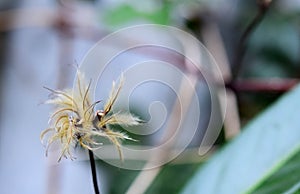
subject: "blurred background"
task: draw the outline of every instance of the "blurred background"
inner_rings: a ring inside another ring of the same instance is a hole
[[[46,128],[51,107],[39,104],[46,100],[49,93],[42,86],[61,89],[72,85],[76,70],[70,65],[79,63],[91,47],[99,40],[112,32],[125,27],[141,24],[159,24],[177,27],[194,35],[205,45],[214,57],[222,72],[226,87],[227,95],[218,97],[227,99],[228,106],[223,129],[216,143],[216,147],[204,157],[198,156],[196,148],[199,142],[193,139],[192,146],[175,160],[149,175],[140,176],[141,172],[121,169],[97,160],[99,182],[102,193],[173,193],[179,193],[203,162],[213,154],[215,150],[220,148],[241,132],[241,128],[262,111],[299,82],[300,74],[300,0],[253,1],[223,0],[189,0],[185,1],[173,0],[134,1],[116,0],[21,0],[0,0],[0,7],[0,103],[0,183],[1,193],[15,194],[20,193],[93,193],[89,162],[85,160],[65,161],[55,165],[55,158],[45,157],[45,151],[39,139],[40,132]],[[203,98],[203,107],[207,98],[204,91]],[[161,94],[168,98],[168,92]],[[205,115],[201,122],[207,122]]]

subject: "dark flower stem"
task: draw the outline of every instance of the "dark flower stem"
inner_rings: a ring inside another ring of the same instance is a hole
[[[89,152],[89,156],[91,169],[93,181],[93,183],[95,194],[100,194],[99,188],[98,187],[97,178],[96,169],[94,155],[92,151],[91,150],[87,151]]]

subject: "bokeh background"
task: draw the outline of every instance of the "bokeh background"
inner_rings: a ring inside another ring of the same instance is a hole
[[[193,140],[191,146],[175,160],[156,171],[150,171],[142,176],[140,171],[125,170],[109,165],[101,160],[97,160],[99,182],[102,193],[158,193],[202,192],[200,187],[190,185],[195,182],[194,175],[201,171],[203,164],[209,162],[211,157],[243,132],[242,128],[287,92],[297,85],[300,75],[300,0],[250,1],[226,0],[189,0],[185,1],[173,0],[134,1],[98,0],[22,0],[0,0],[0,7],[0,103],[0,192],[12,194],[23,193],[59,193],[63,194],[74,193],[93,193],[89,162],[84,159],[76,161],[66,161],[56,164],[54,157],[45,158],[45,151],[39,139],[40,132],[46,128],[51,107],[40,104],[48,98],[48,92],[41,87],[63,88],[72,86],[76,70],[71,65],[80,62],[91,47],[102,38],[118,29],[139,24],[158,24],[174,26],[192,34],[204,44],[215,58],[222,71],[228,94],[220,97],[226,98],[228,105],[223,129],[213,149],[205,157],[197,155],[198,140]],[[205,108],[207,95],[199,82],[199,93],[205,112],[210,108]],[[208,169],[207,178],[217,188],[215,177],[210,177]],[[169,92],[161,92],[165,99],[174,98],[174,95],[168,96]],[[234,187],[235,179],[227,180],[229,186]],[[289,185],[295,185],[300,180],[297,176]],[[224,189],[224,193],[240,193],[241,189],[234,192]],[[79,157],[85,157],[86,152],[78,152]],[[205,113],[202,122],[208,122]],[[281,193],[277,187],[272,193]],[[250,174],[239,174],[244,178]],[[156,91],[166,91],[160,88]],[[267,149],[266,156],[271,151]],[[188,190],[191,186],[195,190]],[[103,90],[109,90],[110,86]]]

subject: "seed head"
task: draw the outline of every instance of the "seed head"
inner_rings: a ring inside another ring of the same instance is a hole
[[[112,107],[116,100],[124,82],[124,75],[121,76],[118,86],[113,82],[111,91],[108,99],[104,106],[103,110],[94,110],[96,105],[102,101],[91,102],[91,80],[87,84],[82,72],[77,71],[76,85],[75,85],[74,89],[54,90],[44,87],[51,92],[52,96],[46,103],[55,105],[54,110],[50,117],[49,122],[50,127],[42,132],[40,137],[42,142],[43,142],[45,135],[50,132],[52,133],[46,142],[46,155],[47,155],[49,147],[54,141],[60,141],[61,145],[61,154],[58,160],[59,162],[63,156],[67,158],[74,159],[70,149],[74,147],[78,144],[82,146],[83,148],[91,150],[98,149],[102,144],[100,136],[108,139],[116,146],[121,160],[123,159],[121,148],[121,141],[125,139],[133,140],[124,133],[112,130],[112,125],[131,126],[138,125],[143,121],[127,112],[122,112],[112,113]]]

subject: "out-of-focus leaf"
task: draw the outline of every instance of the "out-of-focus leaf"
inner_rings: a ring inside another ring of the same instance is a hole
[[[292,171],[287,175],[283,172],[290,168],[294,168],[293,164],[298,165],[293,160],[297,160],[300,148],[300,87],[297,88],[286,95],[270,108],[255,119],[248,125],[238,137],[228,144],[218,153],[199,169],[195,176],[193,177],[182,191],[182,193],[194,193],[225,194],[246,193],[260,188],[267,189],[267,182],[275,178],[279,179],[277,186],[286,191],[298,184],[299,180],[298,178],[299,174],[298,170]],[[279,180],[287,179],[288,184]],[[291,176],[295,176],[294,180]]]
[[[187,164],[173,165],[169,165],[165,166],[148,189],[145,194],[167,193],[178,193],[178,192],[186,183],[190,178],[196,171],[200,164],[194,163],[196,164]]]
[[[170,5],[166,3],[161,6],[162,7],[152,12],[144,12],[136,9],[130,5],[128,4],[122,4],[119,6],[107,12],[104,17],[105,22],[111,26],[114,26],[126,24],[128,22],[132,22],[144,20],[144,21],[153,23],[166,25],[170,23]]]

